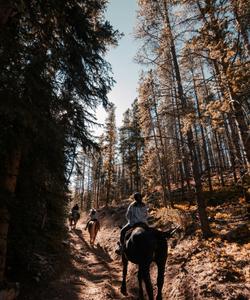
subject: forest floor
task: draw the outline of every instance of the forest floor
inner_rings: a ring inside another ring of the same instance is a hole
[[[202,239],[200,231],[197,225],[196,215],[180,205],[177,209],[168,209],[164,208],[151,210],[151,224],[164,230],[171,225],[181,225],[182,231],[174,238],[169,241],[169,252],[165,275],[165,282],[163,290],[163,300],[215,299],[244,300],[250,299],[250,278],[249,259],[250,249],[248,215],[249,208],[246,203],[237,202],[208,208],[212,230],[217,234],[209,240]],[[95,246],[90,246],[88,232],[84,230],[87,215],[83,214],[75,230],[69,230],[67,238],[63,243],[67,254],[61,256],[58,262],[59,267],[52,279],[26,284],[21,292],[19,299],[26,300],[78,300],[137,299],[137,270],[135,265],[129,264],[127,283],[128,287],[128,296],[123,296],[120,292],[122,274],[121,257],[115,254],[120,231],[119,226],[123,225],[125,221],[124,217],[127,203],[116,207],[102,208],[99,212],[101,224],[101,229],[97,236]],[[151,272],[152,280],[155,286],[156,280],[156,269],[153,264]]]

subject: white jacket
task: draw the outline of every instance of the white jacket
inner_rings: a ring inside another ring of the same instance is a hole
[[[141,223],[140,222],[147,224],[148,213],[148,209],[144,203],[138,203],[135,201],[129,205],[129,206],[127,210],[126,217],[128,221],[128,224],[132,226],[137,223]]]

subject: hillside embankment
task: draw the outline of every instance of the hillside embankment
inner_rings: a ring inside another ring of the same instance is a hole
[[[245,203],[233,202],[218,206],[208,207],[208,212],[212,229],[216,236],[207,240],[202,239],[195,208],[180,205],[175,209],[162,208],[158,209],[150,208],[150,224],[162,230],[179,225],[180,230],[173,239],[168,240],[169,250],[168,261],[166,266],[163,293],[163,300],[221,299],[230,300],[246,300],[250,298],[249,285],[250,280],[249,265],[249,255],[250,251],[248,215],[249,206]],[[84,212],[75,230],[69,230],[62,244],[62,252],[54,257],[54,261],[40,255],[41,268],[39,277],[22,283],[20,299],[25,300],[78,300],[137,299],[137,270],[135,265],[130,263],[128,273],[128,296],[123,296],[120,292],[122,273],[121,258],[115,254],[120,231],[119,227],[125,223],[125,214],[128,201],[122,205],[99,209],[101,227],[94,246],[90,246],[88,233],[85,228],[87,216]],[[156,267],[152,265],[151,275],[154,286],[156,283]],[[51,276],[41,270],[51,262]]]

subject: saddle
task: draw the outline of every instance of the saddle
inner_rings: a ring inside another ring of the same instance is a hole
[[[140,227],[146,230],[149,230],[150,228],[148,225],[142,222],[137,222],[139,223],[135,223],[129,230],[128,229],[125,235],[124,243],[127,239],[128,239],[135,228]]]
[[[89,222],[94,222],[96,225],[96,227],[99,231],[100,227],[100,223],[99,220],[95,218],[95,219],[90,220]],[[89,223],[88,224],[89,226]]]
[[[96,218],[92,219],[89,221],[99,222]]]

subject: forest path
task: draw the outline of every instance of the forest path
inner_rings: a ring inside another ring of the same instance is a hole
[[[124,217],[127,205],[120,207],[113,207],[105,208],[99,211],[101,229],[98,233],[94,247],[90,245],[88,232],[84,230],[87,218],[87,214],[82,214],[82,217],[78,223],[76,229],[68,231],[67,238],[63,243],[67,248],[67,256],[61,258],[61,270],[57,276],[43,284],[29,286],[29,292],[23,294],[20,300],[104,300],[112,299],[117,300],[134,300],[138,294],[137,267],[129,262],[127,280],[128,296],[124,296],[119,292],[122,279],[122,267],[121,258],[115,254],[120,232],[119,226],[123,225],[125,221]],[[208,241],[201,239],[199,235],[189,235],[184,237],[180,236],[169,241],[169,253],[165,273],[165,281],[163,289],[163,300],[246,300],[250,299],[250,281],[249,256],[250,242],[241,243],[229,242],[216,237]],[[151,213],[152,220],[158,228],[161,224],[166,225],[171,216],[168,210],[162,209]],[[152,263],[151,276],[156,295],[156,282],[157,272],[156,267]],[[218,213],[215,219],[217,223],[226,217]],[[242,219],[237,218],[237,228],[241,225]],[[173,218],[177,220],[176,211],[172,211]],[[228,223],[232,226],[235,215]]]
[[[71,257],[71,267],[67,268],[66,273],[60,281],[54,282],[56,289],[61,292],[52,300],[66,300],[70,299],[77,300],[85,299],[92,300],[103,299],[101,300],[112,299],[122,299],[119,293],[119,288],[121,280],[121,263],[119,258],[112,258],[107,250],[106,251],[105,244],[110,239],[107,235],[107,229],[103,228],[98,232],[95,245],[91,246],[89,242],[89,233],[84,230],[85,224],[82,219],[77,223],[77,227],[69,232],[69,241]],[[104,239],[105,243],[101,243]]]
[[[107,242],[110,240],[109,231],[104,227],[98,232],[94,247],[89,244],[89,233],[84,230],[85,225],[81,221],[76,230],[71,231],[69,235],[72,259],[72,264],[74,267],[72,270],[76,275],[77,280],[74,288],[76,289],[77,299],[86,299],[90,300],[99,299],[105,300],[108,299],[122,299],[119,293],[119,288],[121,280],[121,262],[119,257],[111,257],[110,253],[107,249]],[[118,237],[118,231],[116,235]]]
[[[73,278],[68,287],[68,291],[70,290],[75,294],[75,298],[63,297],[63,292],[60,297],[52,300],[67,300],[71,299],[76,300],[93,300],[100,299],[104,300],[111,299],[119,300],[120,299],[133,300],[138,299],[137,267],[133,264],[129,263],[128,268],[127,283],[128,295],[124,296],[120,293],[120,289],[122,278],[122,265],[121,258],[115,254],[120,232],[119,225],[123,224],[123,209],[120,207],[121,211],[115,209],[114,212],[107,210],[101,217],[100,221],[102,225],[100,230],[97,235],[96,241],[94,246],[90,245],[89,233],[84,229],[86,221],[86,215],[79,222],[76,229],[69,232],[69,237],[72,267],[67,270],[70,272],[69,278]],[[197,245],[196,242],[186,243],[177,250],[178,254],[174,253],[174,249],[169,244],[169,253],[165,273],[165,282],[163,290],[163,299],[185,300],[196,299],[189,284],[193,281],[182,266],[185,261],[186,254],[192,248],[196,249]],[[151,277],[154,289],[155,296],[157,292],[156,282],[157,274],[157,268],[155,264],[151,264]]]
[[[102,225],[101,229],[98,233],[94,246],[91,246],[89,240],[89,233],[84,229],[86,221],[86,215],[85,218],[80,219],[75,229],[69,231],[69,242],[71,261],[71,266],[67,267],[66,272],[59,281],[54,282],[53,290],[57,290],[57,296],[51,298],[51,300],[93,300],[100,299],[104,300],[111,299],[126,299],[131,300],[136,298],[134,295],[135,290],[132,289],[128,296],[124,297],[120,292],[120,288],[122,277],[122,267],[121,258],[114,253],[119,237],[120,230],[118,226],[112,228],[105,226],[105,220],[100,220]],[[129,266],[129,272],[135,273],[136,271],[135,266]]]
[[[94,247],[90,245],[89,233],[84,229],[86,222],[86,214],[77,225],[77,228],[69,232],[69,238],[72,267],[68,269],[69,273],[68,277],[74,279],[69,282],[68,291],[71,290],[75,297],[69,299],[68,295],[64,298],[65,293],[61,293],[61,297],[52,300],[69,300],[67,299],[80,300],[113,299],[117,300],[122,299],[131,300],[138,299],[137,267],[133,264],[129,263],[128,268],[127,283],[128,295],[124,296],[120,293],[120,289],[122,278],[122,265],[121,258],[115,254],[120,232],[119,226],[124,224],[125,207],[121,207],[117,209],[102,211],[100,215],[101,230],[98,232]],[[186,286],[178,285],[178,288],[172,288],[177,284],[176,277],[180,271],[180,266],[183,262],[170,253],[165,274],[165,283],[163,291],[164,299],[175,299],[182,300],[188,299]],[[155,296],[157,292],[156,282],[157,274],[157,267],[152,263],[151,275]],[[184,283],[183,276],[186,274],[182,274],[177,280],[181,277]],[[62,289],[66,289],[65,284]]]

